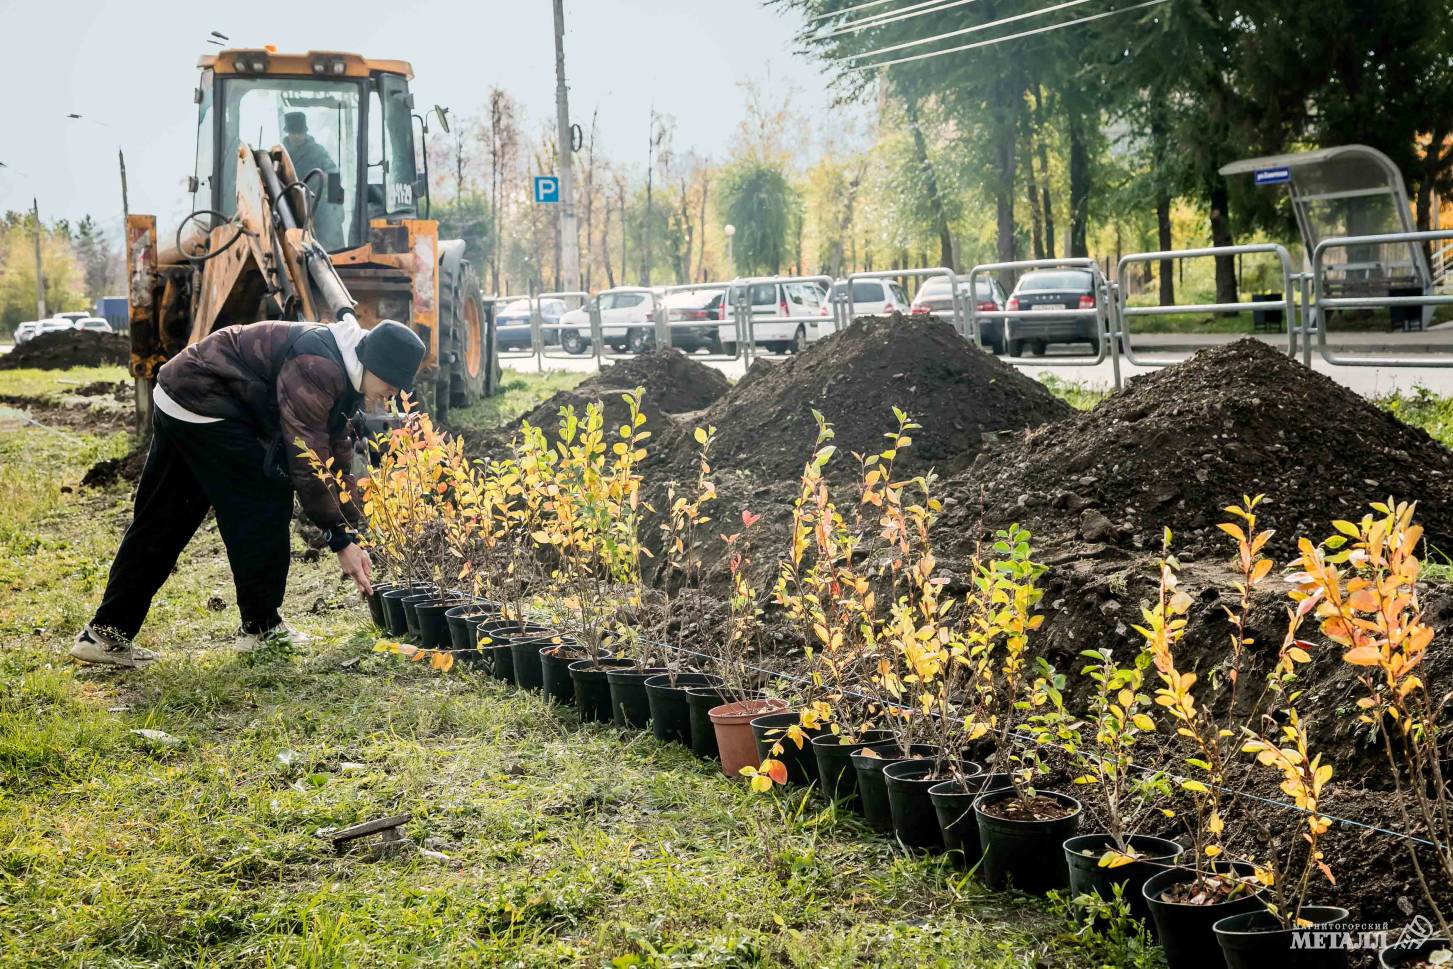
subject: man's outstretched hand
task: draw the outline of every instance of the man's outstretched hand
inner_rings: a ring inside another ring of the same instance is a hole
[[[371,578],[371,558],[358,544],[350,544],[337,553],[340,566],[343,572],[354,581],[361,597],[366,597],[372,593]]]

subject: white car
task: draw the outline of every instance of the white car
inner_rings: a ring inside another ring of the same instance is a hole
[[[880,316],[898,312],[909,313],[910,302],[901,285],[894,280],[882,279],[860,279],[852,281],[850,301],[846,281],[837,281],[832,288],[832,302],[850,302],[848,316],[849,321],[861,316]]]
[[[776,353],[801,352],[807,345],[835,332],[836,328],[829,306],[825,289],[816,282],[750,283],[747,295],[751,311],[752,341],[754,345]],[[737,334],[734,322],[719,325],[718,339],[723,353],[730,355],[736,353]],[[733,286],[730,295],[734,305],[738,300],[741,290]]]
[[[68,331],[74,330],[74,320],[62,317],[55,317],[40,321],[37,325],[36,336],[42,335],[46,333]],[[88,314],[82,314],[83,317]]]
[[[54,314],[54,319],[65,320],[73,324],[81,320],[92,316],[91,312],[81,311],[68,311]]]
[[[17,346],[26,342],[35,337],[39,330],[39,323],[35,321],[28,321],[18,324],[14,332],[14,341]]]
[[[113,329],[108,321],[101,317],[90,316],[77,320],[74,325],[74,329],[94,332],[109,333],[114,333]]]
[[[653,302],[651,296],[637,289],[614,289],[601,292],[591,303],[599,308],[602,336],[606,345],[618,352],[642,353],[654,347]],[[588,352],[591,346],[588,326],[590,322],[589,306],[568,311],[560,317],[561,343],[568,352],[582,354]]]

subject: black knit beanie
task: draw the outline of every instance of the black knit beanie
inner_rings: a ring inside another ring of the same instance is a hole
[[[367,332],[359,345],[359,357],[364,369],[402,391],[411,391],[415,375],[426,353],[426,347],[418,335],[408,326],[392,320],[382,320]]]

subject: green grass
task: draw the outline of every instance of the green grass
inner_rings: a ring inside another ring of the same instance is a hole
[[[502,393],[483,400],[470,407],[455,409],[450,413],[448,424],[463,431],[493,428],[523,415],[558,391],[571,389],[589,376],[590,372],[568,371],[547,371],[543,373],[525,373],[506,369],[503,373]]]
[[[0,966],[355,966],[430,965],[611,966],[1126,965],[1125,957],[1074,937],[1042,903],[985,891],[936,860],[908,857],[825,805],[754,796],[678,747],[594,725],[468,672],[441,674],[374,651],[364,616],[331,564],[294,561],[286,609],[291,622],[317,637],[303,656],[248,660],[222,646],[237,620],[223,551],[215,531],[204,526],[161,593],[139,641],[165,654],[153,668],[128,673],[82,670],[63,662],[70,636],[94,606],[129,509],[126,490],[68,491],[91,461],[125,449],[124,434],[103,439],[20,426],[0,429],[0,484],[8,506],[0,521],[0,962]],[[338,857],[316,831],[402,811],[413,813],[407,835],[447,860],[411,853],[375,861],[357,852]],[[137,729],[163,730],[175,743],[146,740]]]
[[[110,382],[131,380],[127,367],[117,365],[113,366],[83,367],[61,370],[23,369],[0,371],[0,394],[33,397],[56,397],[68,393],[85,384],[102,381]]]
[[[1038,375],[1037,378],[1051,394],[1062,400],[1076,410],[1087,411],[1112,394],[1110,386],[1068,379],[1052,373],[1046,372]]]

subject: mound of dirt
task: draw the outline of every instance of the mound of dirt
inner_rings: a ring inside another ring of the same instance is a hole
[[[98,462],[88,469],[81,482],[81,487],[94,488],[102,488],[123,481],[134,484],[140,477],[147,454],[147,447],[143,445],[120,458],[104,459]]]
[[[572,390],[557,392],[516,421],[492,432],[466,434],[466,449],[473,457],[496,453],[507,445],[521,424],[527,422],[552,434],[558,426],[560,409],[572,405],[580,415],[591,402],[603,404],[605,425],[609,430],[619,426],[628,414],[621,395],[638,387],[643,388],[641,409],[648,419],[645,426],[653,435],[652,448],[677,436],[673,415],[702,410],[727,393],[732,385],[721,372],[690,359],[679,351],[674,349],[655,351],[616,363],[589,377]]]
[[[15,348],[11,352],[0,357],[0,370],[17,369],[64,369],[83,366],[97,366],[128,363],[130,358],[130,346],[128,338],[121,334],[71,330],[45,333]]]
[[[1322,374],[1311,371],[1266,344],[1248,339],[1198,353],[1183,364],[1131,380],[1125,389],[1086,414],[1032,431],[1018,443],[997,447],[947,486],[956,503],[941,523],[945,538],[973,541],[981,531],[1018,521],[1037,534],[1036,546],[1074,543],[1132,551],[1157,549],[1164,526],[1173,530],[1176,550],[1185,556],[1230,554],[1232,547],[1215,525],[1228,517],[1222,509],[1248,495],[1266,495],[1259,511],[1259,527],[1276,529],[1267,552],[1281,560],[1294,554],[1297,537],[1325,538],[1334,518],[1361,518],[1369,501],[1392,497],[1417,500],[1429,542],[1441,548],[1453,548],[1453,454],[1423,431],[1407,425]]]
[[[1071,409],[1048,392],[1041,384],[968,345],[949,325],[929,317],[860,318],[851,327],[779,365],[757,364],[733,390],[714,404],[697,422],[716,426],[715,463],[751,473],[757,480],[775,482],[796,480],[818,434],[813,409],[833,425],[839,457],[829,467],[830,476],[856,475],[851,453],[873,453],[885,447],[883,434],[896,428],[893,407],[900,407],[923,426],[912,433],[913,443],[899,457],[901,468],[935,468],[944,474],[969,464],[991,436],[1069,417]],[[673,467],[695,474],[690,437],[678,442],[670,458]]]

